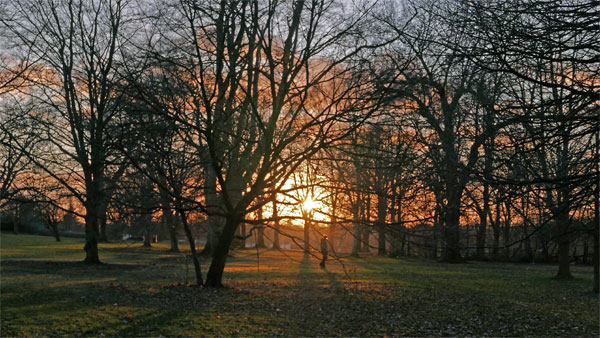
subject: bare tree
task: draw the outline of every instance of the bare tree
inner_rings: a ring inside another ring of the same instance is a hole
[[[170,40],[180,46],[172,51],[186,56],[179,59],[178,69],[185,69],[193,99],[180,107],[169,104],[168,116],[188,128],[187,140],[196,146],[198,156],[206,155],[209,172],[214,172],[219,205],[213,206],[197,201],[207,213],[222,216],[225,221],[214,249],[214,254],[205,285],[220,288],[227,255],[236,230],[247,214],[270,202],[296,168],[313,154],[347,134],[351,128],[344,121],[345,112],[363,110],[366,114],[378,101],[361,100],[358,93],[370,91],[366,78],[358,73],[353,58],[368,47],[369,41],[360,31],[366,21],[363,11],[355,7],[341,12],[341,3],[326,1],[264,4],[256,1],[237,1],[207,2],[183,1],[177,7],[178,20],[171,21],[171,31],[177,34],[161,36],[167,46]],[[149,102],[154,101],[156,107],[165,107],[165,103],[146,96]],[[173,26],[173,22],[184,22],[186,26]],[[210,187],[212,179],[205,183]]]
[[[36,134],[45,145],[45,152],[39,156],[29,156],[30,160],[48,173],[51,178],[59,182],[85,206],[86,233],[86,263],[100,263],[98,252],[99,222],[105,212],[102,207],[106,198],[104,190],[109,166],[107,161],[111,154],[108,144],[108,131],[113,120],[119,111],[119,94],[114,91],[118,78],[115,69],[124,4],[120,0],[91,3],[84,1],[58,1],[32,0],[15,2],[3,6],[5,12],[2,17],[3,28],[10,32],[19,44],[31,51],[38,61],[37,71],[28,73],[27,81],[29,85],[26,95],[37,104],[35,109],[24,112],[23,117],[31,118],[37,129]]]
[[[396,17],[390,16],[384,19],[390,29],[395,30],[399,36],[395,52],[388,54],[390,58],[389,64],[393,67],[398,64],[404,64],[408,54],[413,67],[397,70],[391,69],[380,77],[396,88],[390,91],[397,99],[396,107],[400,111],[414,112],[419,118],[414,131],[428,150],[430,163],[440,180],[440,219],[444,229],[445,248],[444,259],[450,262],[461,262],[460,225],[461,205],[466,185],[472,180],[472,173],[469,168],[473,168],[479,160],[479,149],[490,136],[493,130],[481,130],[475,135],[467,131],[473,127],[472,111],[475,106],[473,96],[478,75],[478,69],[474,63],[463,57],[457,52],[446,47],[446,43],[458,44],[470,38],[464,31],[450,26],[444,26],[443,30],[435,32],[431,29],[434,24],[444,24],[434,16],[431,2],[423,6],[415,4],[410,9],[418,14],[410,17],[410,26],[396,21]],[[501,127],[497,123],[493,129]]]

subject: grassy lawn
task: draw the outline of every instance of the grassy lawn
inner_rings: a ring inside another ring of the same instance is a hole
[[[84,257],[82,240],[69,238],[57,244],[52,238],[2,233],[0,238],[1,272],[1,336],[232,336],[390,336],[599,336],[599,298],[591,293],[592,267],[573,266],[574,281],[551,280],[557,267],[547,265],[480,263],[452,265],[417,259],[359,258],[330,262],[326,270],[320,269],[316,258],[297,252],[260,251],[258,265],[256,250],[237,251],[228,261],[225,282],[229,287],[221,290],[195,288],[184,284],[193,281],[193,268],[190,259],[183,254],[169,254],[167,244],[159,244],[147,250],[139,244],[101,244],[100,255],[106,265],[91,267],[79,263]],[[204,261],[203,272],[207,271],[209,261]]]

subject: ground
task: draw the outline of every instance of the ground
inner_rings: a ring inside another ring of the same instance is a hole
[[[193,280],[193,264],[184,254],[169,254],[167,244],[159,244],[148,250],[139,244],[101,244],[100,254],[105,266],[87,266],[79,262],[84,256],[82,240],[68,239],[58,243],[50,237],[4,234],[0,236],[1,276],[1,336],[270,336],[578,336],[599,336],[599,298],[591,293],[592,267],[573,266],[574,280],[553,280],[557,268],[551,265],[472,263],[451,265],[421,259],[347,258],[330,262],[325,270],[318,267],[318,257],[306,256],[299,252],[259,251],[251,250],[237,251],[228,261],[224,283],[229,287],[222,289],[199,289],[189,285]],[[207,271],[208,262],[204,261],[203,272]]]

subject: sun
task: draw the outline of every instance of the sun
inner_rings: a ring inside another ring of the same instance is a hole
[[[319,203],[315,201],[310,198],[307,198],[302,204],[302,208],[306,211],[311,211],[319,207]]]

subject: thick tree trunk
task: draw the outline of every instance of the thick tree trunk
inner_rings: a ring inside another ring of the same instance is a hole
[[[561,240],[558,244],[558,261],[559,267],[558,272],[556,276],[557,279],[572,279],[573,277],[570,272],[570,244],[569,240]]]
[[[386,245],[386,237],[385,224],[380,226],[378,230],[378,255],[382,256],[387,254]]]
[[[443,260],[450,263],[459,263],[463,261],[460,250],[460,201],[462,194],[462,190],[457,190],[452,192],[449,196],[448,204],[446,208],[445,219],[445,239],[446,245],[444,258]]]
[[[86,204],[85,230],[86,236],[85,244],[84,248],[86,255],[84,262],[90,264],[97,264],[101,263],[98,252],[98,218],[96,214],[95,206],[89,200]]]
[[[557,239],[558,249],[558,272],[556,276],[557,279],[572,279],[573,277],[570,271],[570,259],[571,255],[570,248],[570,236],[568,231],[570,227],[570,221],[567,207],[564,203],[561,207],[556,220],[558,229]]]
[[[215,252],[207,275],[205,286],[210,287],[219,288],[223,286],[222,281],[224,269],[229,250],[234,237],[235,232],[240,223],[240,217],[227,217],[223,231],[215,248]]]
[[[164,221],[169,233],[170,245],[170,252],[179,252],[177,233],[177,226],[178,222],[172,213],[171,209],[163,209],[163,217]]]
[[[403,237],[402,247],[403,255],[410,256],[411,256],[411,240],[412,242],[411,230],[407,228],[406,227],[405,234]]]
[[[310,251],[310,233],[311,223],[308,214],[302,216],[304,216],[304,227],[303,231],[304,235],[304,253],[309,253]]]
[[[213,167],[210,164],[206,169],[206,175],[205,173],[206,183],[205,192],[206,204],[208,213],[207,218],[207,242],[202,253],[213,256],[224,224],[222,216],[217,215],[217,213],[222,212],[220,203],[216,188],[217,182],[216,174]]]
[[[99,207],[99,223],[100,231],[99,242],[107,243],[108,242],[107,231],[107,202],[103,201],[101,201]]]
[[[524,243],[528,261],[532,262],[534,258],[531,243],[530,234],[529,236],[528,222],[526,219],[524,222],[524,236],[525,238]]]
[[[150,230],[149,217],[144,216],[143,218],[144,230],[144,239],[143,246],[146,247],[151,247],[151,234]]]
[[[170,240],[170,251],[173,252],[179,252],[177,233],[176,224],[172,224],[174,225],[168,225],[169,234]]]
[[[362,245],[361,243],[362,251],[365,252],[370,252],[370,243],[369,245],[370,239],[370,232],[368,228],[363,226],[361,229]]]

